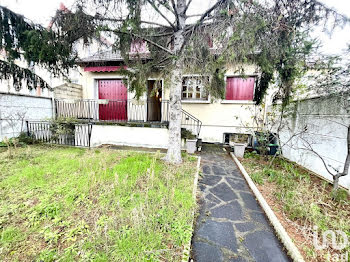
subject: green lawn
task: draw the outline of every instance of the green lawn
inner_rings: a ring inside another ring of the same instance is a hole
[[[0,261],[164,261],[180,261],[184,244],[190,240],[191,234],[192,213],[195,208],[195,203],[192,198],[193,181],[196,167],[196,158],[184,156],[184,165],[176,166],[168,165],[161,161],[159,154],[139,153],[128,151],[119,151],[104,149],[89,150],[73,148],[33,146],[18,149],[11,158],[6,151],[0,152]]]

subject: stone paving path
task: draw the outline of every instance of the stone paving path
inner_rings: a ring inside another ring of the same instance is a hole
[[[205,145],[201,154],[202,158],[202,177],[199,181],[200,195],[200,213],[196,221],[195,233],[192,242],[192,257],[195,262],[247,261],[270,262],[290,261],[263,212],[235,164],[228,154],[222,150],[221,146]]]

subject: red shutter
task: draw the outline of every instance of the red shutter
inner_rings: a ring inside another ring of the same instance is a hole
[[[106,104],[99,104],[99,120],[111,120],[122,121],[127,120],[127,89],[122,80],[116,80],[98,80],[99,95],[99,99],[104,99],[111,100]]]
[[[142,40],[134,40],[131,44],[130,50],[130,54],[140,54],[149,53],[149,51],[148,46],[146,41]]]
[[[253,100],[254,89],[255,83],[255,78],[253,77],[244,78],[234,77],[228,77],[226,83],[226,100]]]

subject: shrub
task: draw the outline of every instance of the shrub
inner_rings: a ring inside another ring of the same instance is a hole
[[[195,139],[196,137],[192,132],[186,129],[182,128],[181,131],[181,138],[184,138],[185,140],[190,139]]]
[[[33,136],[28,136],[28,134],[24,132],[21,132],[19,136],[18,137],[19,143],[21,144],[28,145],[36,143],[36,142]]]

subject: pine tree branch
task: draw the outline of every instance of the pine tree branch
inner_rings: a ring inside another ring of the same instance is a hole
[[[28,88],[29,89],[35,89],[39,86],[42,88],[47,88],[51,90],[52,90],[48,83],[39,76],[32,71],[30,69],[21,67],[12,62],[8,62],[1,59],[0,60],[0,80],[8,80],[12,79],[13,80],[13,84],[16,90],[20,90],[22,87],[22,83],[24,80]]]

